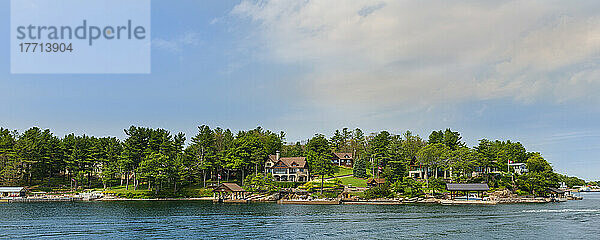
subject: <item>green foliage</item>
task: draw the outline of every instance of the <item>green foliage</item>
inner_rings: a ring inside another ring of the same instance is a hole
[[[447,129],[444,131],[440,130],[438,131],[434,131],[430,134],[428,143],[431,144],[443,144],[452,150],[456,150],[461,147],[464,147],[465,145],[462,141],[461,143],[462,138],[459,132],[454,132],[450,130],[452,129]]]
[[[306,183],[298,182],[273,182],[273,186],[277,188],[296,188],[303,184],[307,184]]]
[[[322,135],[317,135],[307,142],[307,159],[309,166],[309,172],[314,175],[321,176],[322,187],[323,189],[323,180],[325,176],[331,176],[335,173],[331,162],[331,151],[329,143],[327,139]]]
[[[446,183],[440,178],[433,178],[429,180],[429,187],[434,193],[437,192],[442,192],[444,191],[446,187]]]
[[[406,153],[403,149],[402,141],[401,137],[397,135],[393,135],[386,131],[382,131],[373,137],[369,142],[369,146],[367,150],[368,155],[373,161],[373,165],[371,166],[375,172],[375,175],[384,177],[388,182],[392,183],[398,180],[401,180],[405,174],[406,176],[408,159],[405,155]]]
[[[257,173],[259,174],[255,174],[247,176],[246,178],[244,187],[249,191],[260,192],[267,192],[276,191],[277,189],[276,185],[275,185],[272,177],[270,174],[266,176],[261,173]]]
[[[389,187],[384,185],[380,185],[372,188],[367,189],[364,193],[365,198],[367,199],[386,198],[390,198],[394,197],[394,194]]]
[[[177,192],[177,196],[180,197],[200,198],[201,197],[210,197],[214,194],[213,193],[212,189],[205,188],[191,187],[186,187]]]
[[[552,168],[548,162],[544,159],[543,159],[539,153],[534,153],[527,161],[527,165],[529,169],[529,173],[518,176],[516,182],[520,190],[525,191],[534,195],[545,195],[549,187],[559,187],[559,175],[553,172],[552,173]]]
[[[571,177],[564,175],[559,174],[558,176],[559,182],[563,182],[570,188],[572,188],[574,186],[585,186],[586,184],[585,180],[575,177]]]
[[[298,188],[306,190],[309,192],[313,192],[317,190],[321,190],[321,183],[313,182],[307,182],[302,185],[298,187]],[[330,191],[339,190],[343,190],[344,188],[339,181],[334,181],[336,182],[324,182],[322,186],[323,186],[323,188]],[[289,183],[287,182],[281,182],[284,183]],[[294,183],[297,184],[299,183]]]
[[[447,155],[448,159],[448,165],[456,175],[461,176],[465,176],[468,174],[472,173],[474,169],[477,164],[477,162],[480,157],[479,153],[475,150],[466,147],[462,147],[451,152]]]
[[[305,152],[303,147],[301,143],[299,142],[294,143],[296,144],[290,145],[283,145],[281,153],[282,158],[283,157],[292,157],[305,156]]]
[[[399,181],[394,184],[394,189],[396,192],[401,194],[406,197],[410,198],[420,196],[424,194],[423,189],[424,183],[409,177],[404,177],[403,181]]]
[[[367,160],[362,157],[360,157],[354,162],[353,169],[353,174],[355,177],[362,178],[367,178],[368,176],[366,172],[367,162],[365,161]]]
[[[549,163],[544,159],[543,159],[539,153],[534,153],[532,156],[527,159],[527,167],[529,171],[529,172],[538,173],[548,172],[552,172],[553,170]]]
[[[517,183],[518,187],[522,190],[538,196],[542,195],[543,197],[547,191],[549,187],[558,187],[558,174],[551,172],[545,172],[541,173],[532,172],[522,175],[517,178]]]
[[[434,171],[434,177],[443,177],[441,176],[437,176],[438,169],[442,169],[446,170],[449,166],[448,161],[451,155],[451,149],[445,145],[441,143],[437,143],[433,144],[429,144],[422,148],[420,150],[417,154],[418,163],[423,166],[430,171]],[[426,175],[430,175],[427,172]]]
[[[73,189],[92,188],[113,189],[120,184],[127,191],[118,194],[140,197],[197,195],[191,186],[215,182],[237,182],[259,191],[281,187],[296,187],[299,183],[280,183],[263,176],[265,159],[279,150],[283,156],[306,156],[311,174],[322,178],[321,188],[338,189],[340,183],[364,186],[366,178],[374,173],[375,177],[383,177],[397,192],[412,196],[422,192],[418,182],[405,179],[410,162],[432,171],[436,170],[451,170],[453,181],[466,183],[485,182],[495,188],[507,188],[530,194],[543,195],[549,186],[558,186],[558,182],[565,182],[569,186],[586,184],[582,179],[554,174],[551,165],[543,159],[539,153],[530,153],[518,142],[481,139],[477,147],[471,148],[464,146],[459,133],[449,130],[432,132],[427,142],[408,131],[400,136],[383,131],[366,136],[360,129],[351,130],[344,128],[337,130],[329,141],[324,135],[317,135],[304,145],[300,142],[284,146],[285,132],[275,133],[259,127],[234,134],[229,130],[201,125],[187,148],[184,144],[186,138],[183,133],[173,134],[166,130],[132,126],[125,130],[126,138],[122,141],[113,137],[96,138],[92,136],[69,134],[61,138],[54,136],[48,129],[31,128],[22,133],[0,128],[0,185],[26,185],[52,189]],[[333,151],[352,153],[355,161],[353,169],[335,169],[330,162]],[[508,162],[526,163],[530,173],[518,176],[508,173],[499,173],[508,171]],[[348,177],[325,183],[326,176],[351,174],[355,177]],[[437,179],[430,179],[429,187],[441,192],[442,186]],[[476,177],[471,176],[472,171],[483,173]],[[317,188],[310,182],[310,189]],[[138,189],[142,184],[146,190]]]
[[[479,143],[475,148],[479,154],[477,163],[475,164],[483,168],[486,170],[485,174],[487,174],[487,168],[494,168],[506,171],[508,170],[508,162],[518,163],[522,163],[526,162],[530,154],[528,154],[523,146],[518,142],[514,143],[510,141],[490,141],[486,139],[482,139]]]

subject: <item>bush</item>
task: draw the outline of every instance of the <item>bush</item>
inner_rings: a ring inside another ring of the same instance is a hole
[[[399,181],[394,184],[394,188],[396,192],[400,193],[406,197],[413,198],[411,197],[416,197],[424,194],[423,189],[424,183],[417,181],[410,177],[405,177],[401,182]]]
[[[389,187],[381,185],[381,186],[374,187],[369,189],[365,191],[365,195],[364,193],[366,199],[385,198],[389,198],[394,197],[394,193],[391,191]]]
[[[117,197],[121,198],[136,199],[147,199],[152,198],[154,197],[152,193],[148,191],[126,191],[128,192],[123,192],[117,193]]]
[[[212,196],[213,193],[211,189],[203,188],[182,188],[177,194],[178,197],[187,197],[191,198],[208,197]]]
[[[445,190],[446,188],[446,183],[440,178],[433,178],[429,180],[429,187],[435,192],[441,192]]]
[[[275,187],[284,188],[296,188],[304,183],[300,182],[273,182],[273,184]]]
[[[246,190],[251,191],[260,192],[264,192],[268,191],[269,192],[276,191],[278,188],[275,184],[273,180],[272,175],[269,174],[265,176],[261,173],[257,173],[259,174],[255,174],[247,176],[245,182],[245,186]]]

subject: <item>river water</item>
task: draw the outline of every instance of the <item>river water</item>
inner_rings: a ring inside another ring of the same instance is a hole
[[[600,239],[600,193],[581,194],[585,200],[560,203],[536,204],[520,204],[485,206],[397,205],[393,206],[379,205],[303,205],[247,204],[231,205],[197,201],[186,201],[86,202],[24,203],[0,203],[0,238],[81,238],[120,239],[127,238],[144,239],[148,238],[243,239]]]

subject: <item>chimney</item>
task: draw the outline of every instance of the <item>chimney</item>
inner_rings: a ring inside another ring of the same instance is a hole
[[[276,151],[276,160],[279,160],[280,158],[280,151]]]

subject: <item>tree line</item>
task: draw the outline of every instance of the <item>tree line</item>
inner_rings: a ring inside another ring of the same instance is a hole
[[[435,178],[440,170],[450,172],[452,181],[461,182],[487,182],[494,186],[501,186],[532,193],[538,192],[549,186],[557,186],[559,180],[568,180],[571,184],[578,181],[554,173],[552,167],[539,153],[529,152],[518,142],[481,139],[476,147],[467,147],[459,133],[449,129],[432,132],[427,141],[409,131],[399,135],[384,131],[366,135],[359,129],[350,130],[346,128],[338,130],[330,137],[318,134],[306,141],[286,144],[284,131],[277,133],[258,127],[254,129],[234,133],[230,130],[202,125],[186,145],[186,135],[182,133],[172,134],[169,130],[132,126],[124,130],[126,138],[122,140],[112,137],[97,137],[71,134],[61,137],[55,136],[50,130],[33,127],[21,133],[0,127],[0,185],[36,185],[52,187],[110,187],[120,185],[137,189],[143,186],[156,191],[178,191],[182,186],[197,185],[206,186],[207,182],[224,181],[236,181],[243,185],[245,180],[264,172],[264,163],[270,155],[280,151],[282,156],[306,156],[311,175],[322,178],[334,174],[330,161],[333,152],[351,152],[355,160],[353,172],[358,178],[377,177],[384,178],[391,184],[404,181],[411,166],[416,164],[436,173],[431,175]],[[525,163],[530,171],[519,176],[497,174],[498,170],[508,169],[508,161],[515,163]],[[481,176],[474,177],[469,174],[476,170],[482,172]]]
[[[191,144],[185,146],[186,136],[182,133],[173,134],[166,130],[132,126],[124,130],[126,138],[122,141],[114,137],[96,137],[84,135],[78,136],[71,134],[59,138],[47,129],[43,130],[36,127],[31,128],[22,133],[0,128],[0,185],[38,185],[52,187],[66,186],[73,187],[107,187],[122,185],[136,189],[143,183],[147,187],[156,191],[167,189],[177,191],[178,187],[215,180],[227,181],[236,178],[243,180],[244,175],[261,172],[264,161],[270,155],[282,148],[284,135],[281,133],[277,134],[259,127],[248,131],[240,131],[234,135],[231,130],[218,128],[212,129],[205,125],[198,127],[198,132],[191,140]]]

